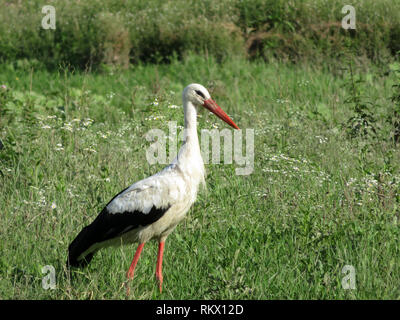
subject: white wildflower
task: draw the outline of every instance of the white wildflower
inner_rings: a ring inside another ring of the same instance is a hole
[[[109,92],[111,93],[106,94],[107,99],[112,100],[115,95],[115,93],[113,92]]]
[[[93,153],[97,153],[97,151],[91,147],[87,147],[89,148],[84,148],[84,151],[92,152]]]
[[[66,130],[72,132],[74,131],[71,123],[67,122],[65,123],[64,124],[62,128],[61,126],[61,129]]]
[[[152,103],[153,106],[158,106],[159,104],[158,100],[156,97]]]
[[[63,151],[64,149],[61,143],[58,143],[56,146],[55,150],[58,151]]]
[[[88,126],[92,124],[92,123],[95,121],[89,118],[87,118],[83,121],[83,124],[84,126]]]

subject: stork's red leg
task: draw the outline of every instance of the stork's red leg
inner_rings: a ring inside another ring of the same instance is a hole
[[[127,277],[128,279],[132,279],[134,275],[134,271],[140,256],[140,255],[145,243],[140,243],[139,246],[138,246],[135,254],[130,267],[127,273]]]
[[[157,259],[156,272],[156,276],[159,282],[159,286],[160,294],[162,291],[162,284],[163,280],[162,271],[162,265],[164,246],[165,242],[159,242],[159,246]]]

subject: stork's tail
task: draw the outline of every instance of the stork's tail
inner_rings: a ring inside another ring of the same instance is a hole
[[[85,227],[72,242],[69,246],[68,251],[69,249],[67,264],[68,267],[79,267],[79,268],[87,266],[89,264],[97,250],[89,251],[90,247],[95,243],[97,239],[95,234],[93,225],[88,225],[90,226]]]

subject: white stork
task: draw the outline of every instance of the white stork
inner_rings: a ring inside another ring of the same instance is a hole
[[[133,278],[135,268],[144,245],[147,241],[154,239],[158,241],[159,245],[156,269],[156,277],[159,282],[159,288],[161,293],[163,280],[162,269],[163,250],[166,238],[183,218],[195,201],[200,183],[204,183],[204,164],[201,156],[197,132],[197,112],[200,107],[204,107],[216,115],[235,129],[240,129],[219,106],[211,98],[206,88],[199,84],[190,84],[183,90],[183,103],[185,123],[184,140],[177,156],[170,165],[154,175],[133,184],[114,197],[105,207],[91,224],[85,227],[72,242],[69,247],[68,265],[74,267],[82,267],[87,265],[92,259],[96,251],[107,246],[138,242],[139,244],[127,274],[128,280]]]

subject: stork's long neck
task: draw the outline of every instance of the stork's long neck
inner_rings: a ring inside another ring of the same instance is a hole
[[[184,143],[179,151],[179,155],[180,155],[178,161],[186,161],[189,163],[199,156],[202,161],[201,157],[199,144],[197,132],[197,114],[196,109],[192,103],[188,100],[184,100],[184,122],[185,120],[184,127]]]
[[[204,173],[205,173],[203,160],[201,155],[198,137],[197,132],[197,114],[196,109],[193,104],[189,101],[183,101],[184,107],[185,126],[184,135],[184,141],[178,153],[177,160],[176,158],[177,163],[186,176],[192,180],[193,185],[195,185],[197,191],[197,186],[200,182],[204,184]]]

